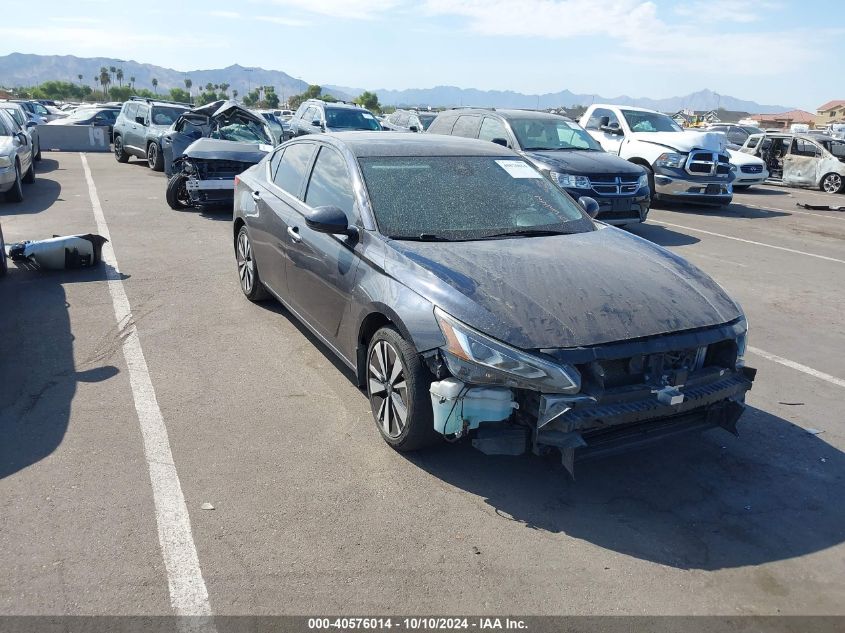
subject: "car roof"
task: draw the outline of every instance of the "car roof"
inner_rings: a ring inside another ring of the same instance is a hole
[[[570,121],[572,120],[562,115],[542,111],[515,109],[469,108],[459,108],[441,112],[440,114],[476,114],[499,115],[506,119],[544,119],[553,120],[564,119]]]
[[[496,144],[485,141],[445,135],[410,134],[399,132],[377,131],[351,131],[323,134],[312,140],[325,140],[331,144],[346,147],[355,157],[450,156],[517,156],[514,152]]]
[[[322,104],[326,108],[339,108],[361,110],[367,110],[362,106],[355,104],[340,102],[330,102],[324,101],[320,99],[309,99],[304,103],[318,104]]]

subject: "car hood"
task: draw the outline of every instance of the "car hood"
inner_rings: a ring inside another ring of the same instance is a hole
[[[729,149],[727,152],[730,158],[730,163],[737,165],[748,165],[752,164],[759,165],[765,165],[765,162],[761,158],[736,150]]]
[[[390,240],[385,266],[386,272],[459,320],[495,338],[524,349],[565,348],[595,345],[725,324],[741,316],[740,308],[715,281],[684,259],[652,243],[618,229],[607,227],[590,232],[573,235],[441,243]]]
[[[226,160],[257,163],[272,150],[272,146],[207,138],[201,138],[190,144],[186,149],[183,155],[189,158],[207,160]]]
[[[683,131],[685,132],[635,132],[630,135],[630,139],[651,143],[681,152],[688,152],[694,149],[704,149],[716,152],[724,152],[726,148],[726,141],[724,135],[714,132]]]
[[[261,116],[256,114],[232,100],[220,100],[189,110],[183,114],[198,114],[215,119],[225,117],[230,117],[233,111],[237,111],[242,115],[262,125],[266,125],[266,120]]]
[[[608,174],[630,175],[635,178],[644,172],[642,168],[618,156],[601,151],[567,150],[541,151],[524,152],[525,157],[535,163],[538,167],[552,170],[581,175]]]

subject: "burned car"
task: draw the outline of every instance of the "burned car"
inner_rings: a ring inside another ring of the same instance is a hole
[[[235,176],[260,161],[273,147],[273,135],[264,119],[232,101],[219,101],[184,112],[162,138],[165,172],[168,178],[166,197],[169,207],[178,210],[194,207],[231,205]]]
[[[845,141],[822,135],[796,134],[785,132],[752,134],[739,151],[761,158],[766,164],[769,174],[768,182],[797,187],[817,188],[828,193],[840,193],[845,191]]]
[[[449,136],[392,132],[345,132],[298,137],[288,142],[237,178],[232,239],[242,293],[252,301],[274,296],[348,366],[368,395],[375,424],[387,444],[399,451],[418,450],[438,440],[468,438],[485,454],[558,453],[570,471],[576,454],[595,453],[716,426],[734,432],[755,373],[744,365],[747,327],[743,311],[716,282],[684,259],[642,238],[592,220],[598,204],[585,197],[576,202],[515,151],[490,142]]]

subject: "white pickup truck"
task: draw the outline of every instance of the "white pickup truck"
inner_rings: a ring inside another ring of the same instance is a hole
[[[645,168],[647,172],[653,199],[660,199],[724,205],[731,203],[733,193],[732,183],[736,176],[732,170],[724,136],[713,132],[685,131],[667,115],[651,110],[627,106],[596,104],[590,106],[579,122],[604,149]]]

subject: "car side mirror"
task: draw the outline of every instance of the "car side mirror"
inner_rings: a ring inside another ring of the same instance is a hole
[[[313,121],[312,119],[311,125],[317,127],[322,127],[322,124],[320,119],[314,119]]]
[[[28,128],[36,127],[39,124],[35,121],[27,121],[26,126]]]
[[[491,141],[492,143],[500,145],[504,147],[508,147],[509,145],[507,139],[498,137],[497,138],[493,138]]]
[[[588,196],[584,196],[579,198],[578,202],[584,210],[591,218],[595,219],[600,209],[599,204],[596,200]]]
[[[145,118],[141,116],[136,116],[135,118],[135,122],[139,124],[144,125],[145,123]]]
[[[417,126],[413,125],[409,127],[409,131],[413,133],[417,133],[419,132],[419,128]]]
[[[322,206],[315,208],[306,218],[306,223],[309,228],[320,233],[333,234],[355,235],[357,232],[354,227],[350,227],[345,213],[339,208],[335,206]]]
[[[607,133],[614,135],[623,135],[623,132],[618,123],[609,123],[611,124],[601,125],[600,130]]]
[[[608,125],[610,121],[609,116],[601,116],[599,120],[599,127],[602,128]]]
[[[21,143],[24,145],[28,145],[28,138],[25,132],[18,132],[16,135]]]

